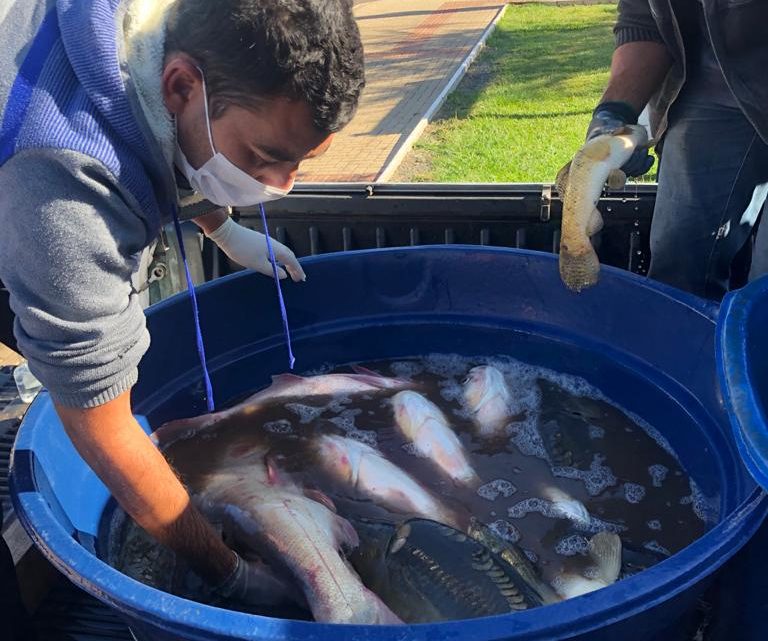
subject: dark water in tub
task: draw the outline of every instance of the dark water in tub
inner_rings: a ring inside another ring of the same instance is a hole
[[[447,503],[468,512],[523,549],[550,583],[564,572],[583,572],[592,564],[586,553],[588,537],[606,528],[619,534],[625,547],[643,553],[648,559],[661,559],[682,549],[704,533],[716,507],[697,490],[667,443],[653,427],[615,405],[584,380],[505,358],[471,358],[436,354],[430,357],[365,363],[366,367],[384,375],[412,379],[420,384],[419,391],[439,406],[461,439],[483,484],[478,491],[458,487],[438,475],[431,461],[418,457],[396,429],[388,392],[367,395],[306,398],[280,403],[170,446],[166,455],[184,482],[195,487],[222,464],[223,452],[231,443],[266,442],[285,468],[310,484],[315,480],[308,451],[318,433],[342,433],[378,448],[390,461],[405,469]],[[502,371],[512,395],[512,417],[503,438],[490,441],[478,438],[472,418],[462,401],[462,383],[473,366],[490,363]],[[172,557],[127,520],[116,535],[116,566],[130,576],[167,590],[176,590],[180,580]],[[552,513],[542,491],[553,485],[584,504],[592,518],[589,524],[577,525]],[[400,519],[369,503],[347,500],[342,487],[322,487],[337,503],[340,514]],[[350,372],[349,367],[340,366],[328,372]]]

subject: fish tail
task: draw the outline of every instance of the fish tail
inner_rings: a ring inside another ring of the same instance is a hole
[[[622,546],[620,537],[614,533],[606,532],[601,532],[592,537],[589,543],[589,554],[597,566],[600,580],[609,585],[613,583],[618,579],[621,568],[621,552]]]
[[[565,285],[572,291],[579,292],[596,284],[598,279],[600,265],[598,257],[591,244],[587,241],[583,249],[573,250],[564,243],[561,244],[559,261],[560,275]]]

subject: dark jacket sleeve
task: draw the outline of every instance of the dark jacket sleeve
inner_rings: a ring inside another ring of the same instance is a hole
[[[615,41],[617,47],[629,42],[646,41],[664,43],[654,18],[648,0],[618,0],[618,18],[614,29]]]

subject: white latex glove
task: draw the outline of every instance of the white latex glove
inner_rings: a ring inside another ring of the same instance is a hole
[[[243,227],[229,217],[221,226],[207,236],[234,262],[268,276],[272,276],[273,272],[266,241],[266,236],[262,233]],[[276,261],[286,269],[278,266],[278,274],[280,279],[286,278],[288,272],[294,282],[306,281],[306,276],[294,253],[282,243],[272,239],[271,242]]]

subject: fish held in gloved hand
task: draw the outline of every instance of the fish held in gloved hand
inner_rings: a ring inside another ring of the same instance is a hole
[[[576,154],[572,161],[559,172],[556,182],[557,189],[563,202],[562,229],[559,261],[561,278],[568,289],[578,292],[597,283],[600,265],[597,255],[589,239],[603,227],[603,221],[597,205],[607,181],[611,188],[622,188],[627,176],[620,169],[632,155],[636,148],[649,144],[646,128],[638,125],[629,125],[614,133],[600,135],[587,141]]]

